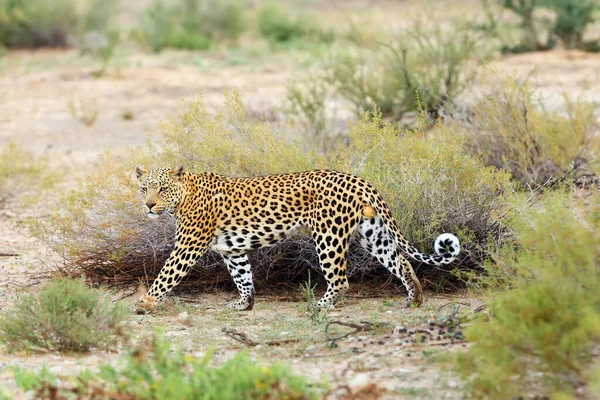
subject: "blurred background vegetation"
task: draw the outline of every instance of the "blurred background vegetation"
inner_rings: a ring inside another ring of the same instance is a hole
[[[388,201],[406,237],[420,249],[431,253],[434,237],[445,231],[460,237],[464,249],[456,263],[444,270],[414,264],[426,290],[449,293],[466,289],[487,299],[486,312],[472,322],[466,338],[474,343],[458,361],[467,394],[479,398],[512,398],[532,394],[560,398],[594,396],[599,377],[600,313],[599,121],[600,3],[596,0],[490,0],[410,2],[386,1],[115,0],[0,0],[0,185],[1,239],[24,229],[38,247],[29,258],[45,257],[39,248],[48,248],[53,256],[43,261],[52,276],[83,277],[87,283],[128,290],[153,280],[173,246],[174,220],[165,216],[154,222],[141,217],[134,166],[183,166],[189,170],[244,176],[327,168],[358,174],[372,182]],[[124,310],[108,306],[98,291],[87,292],[80,280],[47,287],[42,295],[16,304],[11,317],[0,320],[0,336],[8,349],[43,348],[76,350],[112,343]],[[297,289],[309,268],[319,269],[310,238],[304,234],[252,254],[258,291],[270,292],[278,282]],[[233,287],[220,259],[210,252],[179,287],[179,293]],[[352,279],[397,294],[401,289],[354,243],[349,269]],[[60,325],[66,342],[42,334]],[[31,305],[50,316],[32,324]],[[154,358],[164,361],[160,343],[153,343]],[[105,316],[85,313],[99,303]],[[107,332],[85,330],[101,321]],[[273,383],[292,378],[280,371]],[[295,381],[302,399],[304,382]],[[69,304],[56,308],[56,297]],[[66,286],[75,295],[62,296]]]

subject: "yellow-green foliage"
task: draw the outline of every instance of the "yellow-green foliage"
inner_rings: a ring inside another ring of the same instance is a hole
[[[480,398],[514,398],[531,393],[552,394],[570,394],[577,387],[593,382],[593,372],[590,367],[592,349],[600,343],[600,205],[597,194],[584,200],[574,200],[572,193],[555,192],[548,194],[531,208],[524,203],[514,205],[510,222],[523,249],[516,259],[505,260],[514,264],[515,273],[511,282],[515,289],[501,294],[491,303],[490,320],[478,319],[467,332],[467,338],[474,342],[469,351],[461,359],[460,365],[472,396]]]
[[[588,168],[599,161],[600,139],[598,126],[592,105],[579,102],[572,102],[566,99],[566,113],[548,112],[540,108],[529,85],[512,77],[502,81],[500,86],[493,90],[474,106],[472,125],[464,131],[469,137],[469,143],[472,149],[483,156],[488,164],[508,170],[516,180],[525,185],[536,187],[566,179],[572,182],[577,180],[581,175],[589,172]]]
[[[212,351],[199,358],[185,354],[165,339],[154,339],[151,343],[126,356],[123,364],[117,367],[107,364],[101,365],[98,371],[85,371],[77,376],[66,379],[58,380],[48,371],[44,369],[40,372],[30,372],[19,368],[15,368],[15,381],[20,388],[27,391],[34,390],[38,399],[51,390],[61,398],[70,398],[72,393],[76,393],[82,398],[121,398],[179,400],[193,399],[222,400],[254,399],[259,400],[307,400],[319,398],[313,387],[312,391],[303,377],[292,374],[288,367],[280,364],[267,365],[254,361],[247,352],[241,352],[221,365],[212,365]]]
[[[124,305],[119,302],[114,303],[102,290],[88,288],[82,280],[60,279],[46,284],[42,289],[35,293],[19,297],[11,309],[0,318],[0,340],[8,350],[13,351],[23,349],[84,352],[93,347],[109,347],[118,341],[118,323],[125,319],[128,312]]]
[[[380,113],[366,117],[350,130],[350,145],[322,156],[313,144],[282,130],[276,132],[269,123],[249,119],[239,94],[228,95],[225,106],[211,113],[201,99],[188,104],[175,116],[162,124],[162,140],[149,143],[148,150],[134,150],[128,159],[121,162],[113,157],[107,157],[98,170],[64,200],[67,209],[51,218],[50,223],[36,226],[35,232],[67,258],[67,263],[90,274],[89,265],[94,264],[103,270],[102,274],[123,274],[122,267],[144,264],[139,271],[161,259],[170,248],[174,226],[168,217],[152,223],[140,214],[139,184],[133,174],[136,163],[150,167],[183,165],[188,171],[209,171],[236,177],[300,171],[319,168],[335,169],[357,174],[372,182],[387,200],[407,238],[426,251],[431,251],[434,238],[444,231],[457,233],[464,245],[463,256],[457,266],[471,268],[478,265],[488,250],[489,238],[495,243],[502,239],[495,215],[503,206],[502,192],[508,183],[508,175],[483,165],[478,159],[460,151],[464,146],[459,137],[442,128],[429,135],[423,132],[404,132],[391,123],[383,122]],[[97,260],[124,260],[112,269]]]
[[[50,187],[56,182],[56,175],[48,171],[48,164],[46,158],[37,158],[22,149],[22,147],[14,143],[9,143],[4,149],[0,151],[0,209],[5,207],[17,200],[27,203],[38,199],[41,191]]]

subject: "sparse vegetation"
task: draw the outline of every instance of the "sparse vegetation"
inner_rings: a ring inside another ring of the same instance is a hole
[[[80,122],[87,127],[90,127],[94,125],[98,117],[100,112],[100,108],[98,102],[96,98],[72,98],[68,105],[72,117],[76,120]]]
[[[467,332],[467,338],[474,343],[461,359],[461,368],[472,395],[478,398],[510,398],[527,395],[550,397],[572,396],[577,388],[579,394],[586,393],[588,384],[593,382],[592,350],[600,344],[600,252],[600,208],[596,194],[585,200],[575,201],[571,192],[548,193],[532,206],[522,201],[514,205],[510,220],[522,251],[501,261],[511,267],[508,278],[515,289],[502,293],[495,293],[488,318],[479,318]]]
[[[598,185],[598,177],[592,168],[599,162],[598,157],[600,147],[599,134],[600,130],[594,114],[594,106],[565,99],[566,113],[550,112],[545,110],[535,101],[532,89],[526,82],[520,82],[514,78],[506,78],[472,108],[473,115],[465,124],[464,132],[468,137],[469,148],[483,156],[487,164],[507,170],[523,186],[535,189],[561,183],[568,183],[580,186]]]
[[[288,368],[279,364],[271,365],[257,363],[245,352],[240,353],[220,366],[211,366],[212,352],[198,357],[187,355],[164,339],[155,339],[127,356],[122,366],[102,365],[99,372],[86,371],[56,386],[56,379],[46,369],[39,373],[33,373],[20,369],[16,369],[15,379],[20,388],[33,391],[39,399],[53,398],[57,395],[68,396],[76,394],[81,397],[122,398],[178,400],[183,399],[230,400],[245,399],[268,400],[306,400],[318,398],[317,393],[309,388],[305,379],[291,373]]]
[[[107,27],[110,20],[116,11],[117,2],[113,0],[95,0],[87,3],[88,7],[77,7],[76,0],[56,0],[51,2],[32,0],[0,0],[0,44],[10,48],[15,47],[37,48],[42,47],[68,47],[82,40],[85,33],[92,31],[103,32]]]
[[[142,35],[145,41],[156,53],[167,47],[195,50],[207,50],[215,43],[225,41],[236,42],[239,37],[247,28],[245,10],[241,0],[229,0],[225,1],[213,0],[180,0],[174,3],[167,4],[161,0],[156,0],[151,8],[146,10],[141,19]]]
[[[42,157],[38,158],[34,157],[31,153],[24,151],[21,146],[11,142],[4,149],[0,150],[0,210],[8,207],[14,205],[16,200],[20,200],[22,204],[27,204],[40,198],[43,191],[51,187],[56,181],[56,174],[49,171],[47,158]]]
[[[118,342],[120,331],[118,325],[128,315],[125,306],[119,302],[113,302],[104,291],[88,288],[82,280],[60,279],[48,283],[37,292],[19,297],[11,309],[0,317],[0,341],[9,351],[28,350],[44,350],[68,352],[85,352],[93,348],[107,348]]]
[[[259,33],[273,44],[282,43],[287,43],[302,39],[307,39],[320,42],[330,42],[334,40],[335,34],[333,31],[322,28],[315,16],[307,13],[302,13],[297,10],[293,10],[285,6],[278,2],[267,2],[261,6],[258,12],[257,20]]]
[[[363,112],[379,108],[384,116],[399,120],[408,112],[419,112],[421,106],[434,121],[437,117],[441,108],[454,102],[456,98],[474,78],[482,53],[480,38],[464,25],[456,22],[449,27],[418,22],[387,45],[382,44],[375,49],[340,46],[332,51],[324,66],[325,72],[312,78],[311,86],[317,88],[319,93],[329,93],[350,103],[359,117]],[[306,93],[305,98],[298,102],[299,91],[290,91],[289,99],[297,104],[304,104],[313,101],[310,96],[315,90]],[[420,96],[420,106],[417,102],[416,92]],[[300,111],[307,109],[305,105]],[[447,34],[452,29],[452,35]]]
[[[512,47],[506,47],[502,50],[509,52],[518,52],[547,50],[557,45],[556,41],[560,41],[562,46],[568,49],[588,49],[595,50],[597,46],[593,42],[587,43],[583,40],[586,28],[594,21],[595,12],[600,10],[600,4],[594,0],[496,0],[497,4],[513,12],[521,18],[522,42]],[[500,25],[493,21],[489,26],[489,33],[499,35]],[[554,15],[550,22],[543,15],[543,11],[551,11]],[[487,11],[491,16],[491,6],[487,0],[482,1]]]

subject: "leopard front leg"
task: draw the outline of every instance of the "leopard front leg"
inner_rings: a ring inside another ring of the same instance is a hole
[[[232,301],[227,304],[227,308],[238,310],[252,310],[254,303],[254,288],[251,269],[247,254],[243,253],[244,254],[222,254],[228,270],[234,281],[239,292],[240,296],[239,300]]]
[[[165,263],[158,276],[154,281],[147,293],[140,298],[133,307],[138,314],[145,314],[150,312],[163,303],[166,294],[172,290],[189,272],[194,265],[205,251],[207,243],[200,247],[203,250],[197,250],[193,247],[180,244],[187,242],[178,237],[175,248]]]

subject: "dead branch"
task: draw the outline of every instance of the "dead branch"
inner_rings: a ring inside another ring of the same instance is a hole
[[[249,338],[248,334],[236,330],[227,328],[223,328],[221,331],[231,338],[235,340],[248,346],[253,347],[260,345],[273,346],[278,346],[284,344],[291,343],[295,343],[299,341],[299,339],[292,338],[286,339],[265,341],[263,342],[258,342]]]
[[[360,332],[373,330],[382,326],[389,325],[388,323],[372,323],[365,321],[360,321],[361,325],[357,324],[344,322],[335,320],[328,322],[325,327],[325,334],[327,342],[335,345],[337,341],[357,333]],[[355,329],[348,333],[338,337],[333,338],[329,336],[329,327],[332,325],[339,325]]]

